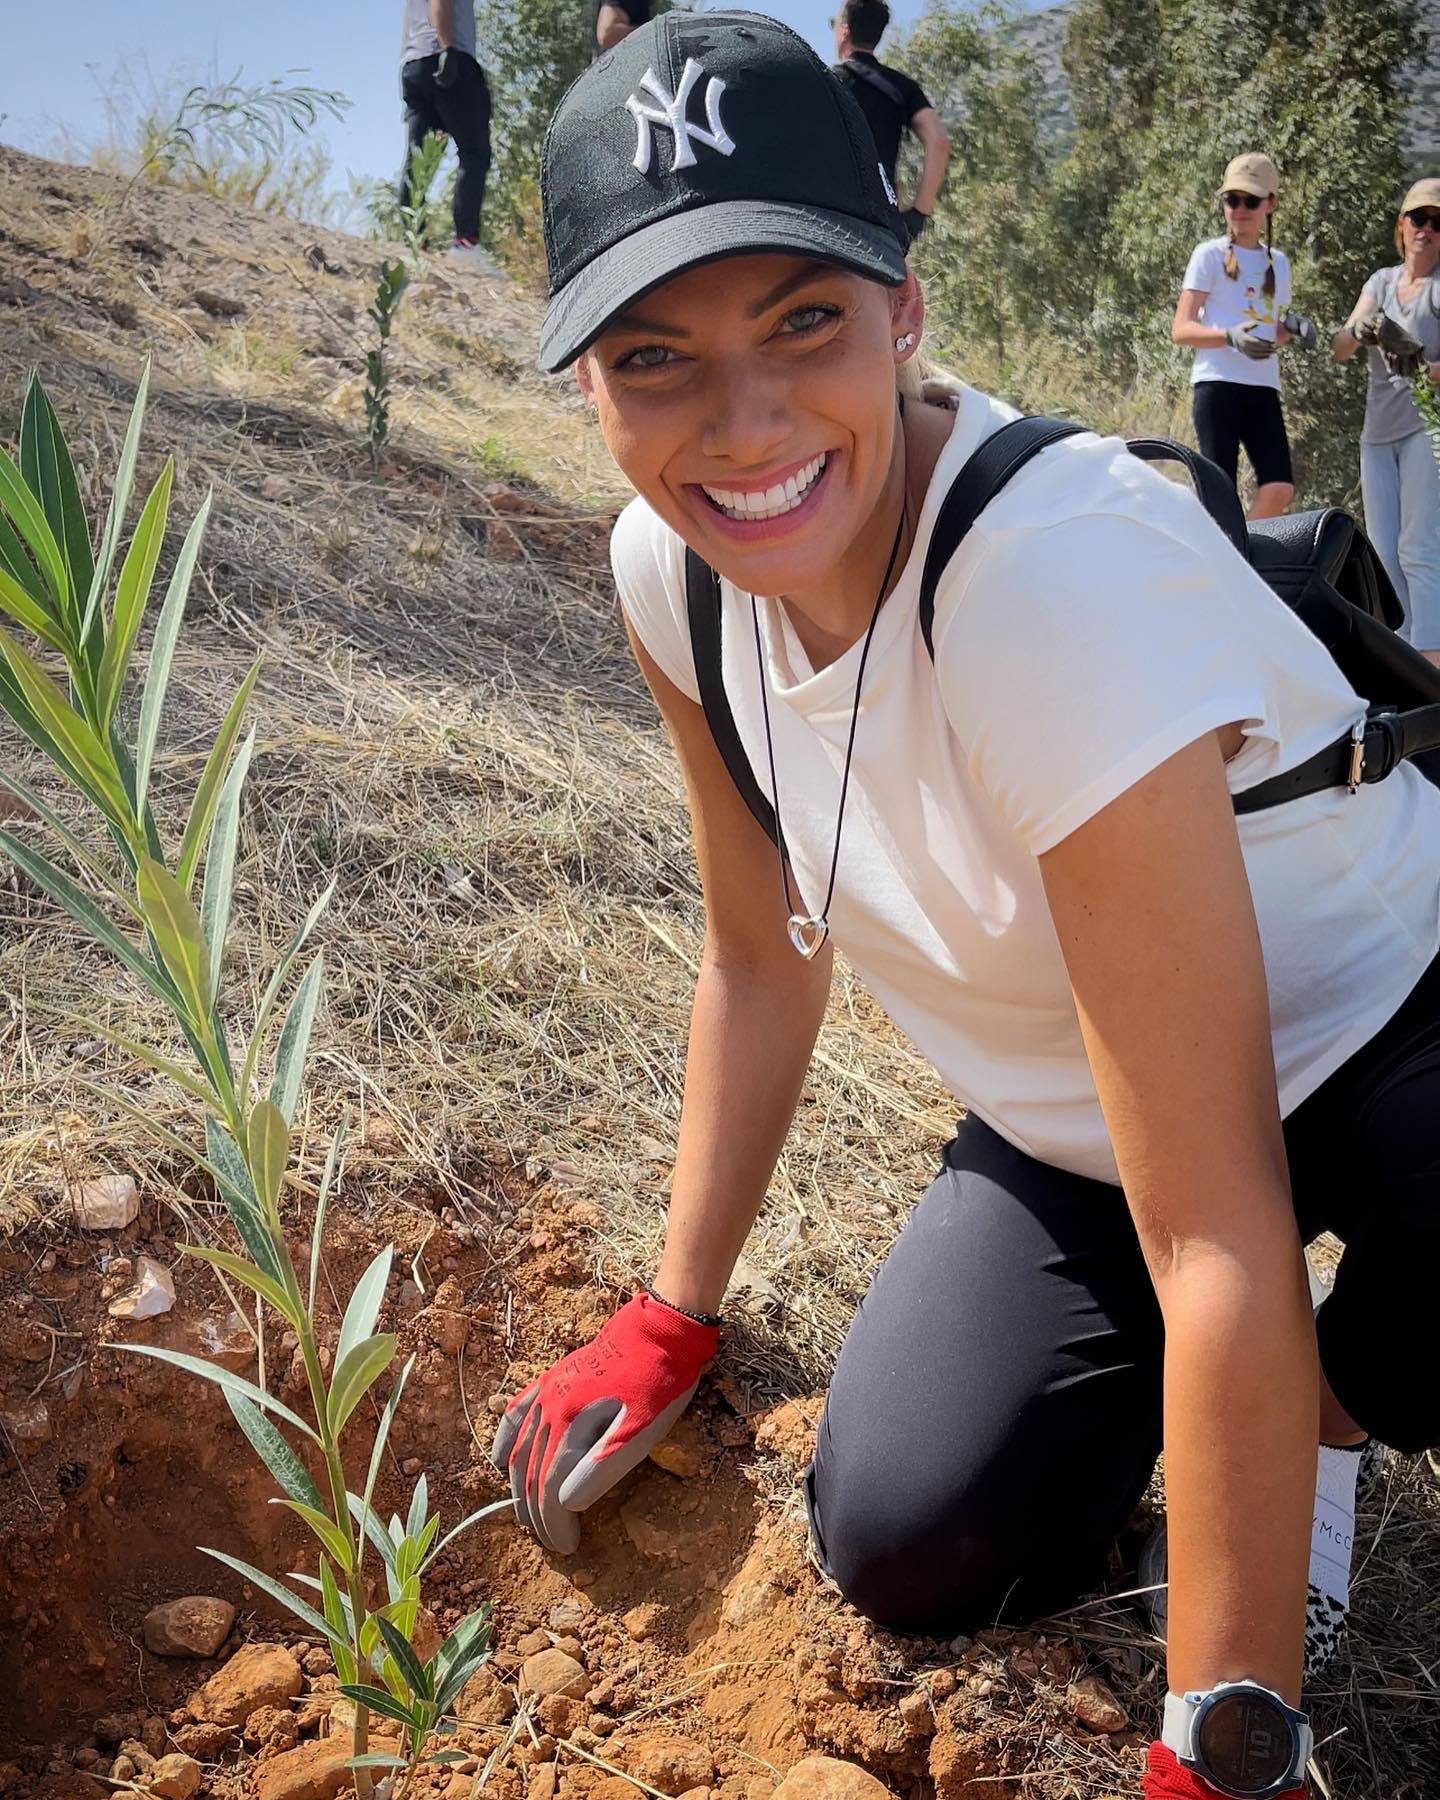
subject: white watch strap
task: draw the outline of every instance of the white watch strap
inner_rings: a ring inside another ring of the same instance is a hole
[[[1161,1743],[1182,1760],[1192,1756],[1191,1737],[1192,1722],[1201,1694],[1192,1698],[1166,1691],[1162,1717]],[[1299,1743],[1299,1766],[1296,1772],[1296,1780],[1302,1783],[1314,1750],[1314,1733],[1307,1719],[1302,1715],[1297,1724]]]

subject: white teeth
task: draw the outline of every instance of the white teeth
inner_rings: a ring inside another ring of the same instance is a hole
[[[765,490],[734,491],[705,486],[704,491],[714,504],[732,518],[749,519],[777,517],[797,507],[826,466],[828,453],[816,457],[783,484],[776,484]]]

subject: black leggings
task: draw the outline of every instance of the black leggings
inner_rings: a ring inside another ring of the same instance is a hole
[[[1246,449],[1258,484],[1293,483],[1291,454],[1278,391],[1272,388],[1227,381],[1202,381],[1192,387],[1192,413],[1200,453],[1219,465],[1238,486],[1239,449]]]
[[[856,1608],[891,1629],[949,1633],[1065,1607],[1097,1584],[1108,1552],[1146,1486],[1161,1446],[1163,1329],[1158,1305],[1121,1189],[1039,1163],[972,1116],[946,1150],[942,1170],[909,1220],[857,1313],[835,1369],[806,1491],[821,1562]],[[1440,1300],[1440,958],[1436,959],[1394,1018],[1285,1121],[1294,1203],[1303,1239],[1333,1230],[1346,1244],[1332,1293],[1317,1317],[1321,1364],[1342,1406],[1379,1440],[1410,1453],[1440,1442],[1440,1383],[1434,1335]]]
[[[411,155],[431,132],[446,132],[455,144],[459,166],[453,201],[453,222],[456,239],[476,240],[479,234],[481,213],[491,158],[491,98],[484,73],[476,59],[457,51],[450,54],[460,57],[457,78],[449,88],[437,87],[434,78],[440,57],[433,55],[409,61],[401,71],[402,94],[405,104],[406,156],[397,191],[401,206],[410,205]]]

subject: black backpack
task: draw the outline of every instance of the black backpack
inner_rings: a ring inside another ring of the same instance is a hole
[[[1432,781],[1440,782],[1440,670],[1396,634],[1404,611],[1374,548],[1351,517],[1334,507],[1247,524],[1235,488],[1218,466],[1186,447],[1160,438],[1130,440],[1129,452],[1146,461],[1176,461],[1185,467],[1206,510],[1257,572],[1325,645],[1348,680],[1368,703],[1367,719],[1355,731],[1298,765],[1233,797],[1235,813],[1248,814],[1332,787],[1355,787],[1383,780],[1401,761],[1412,758]],[[940,576],[979,514],[1022,467],[1050,445],[1087,428],[1045,417],[1024,417],[997,429],[968,459],[943,502],[928,547],[919,596],[920,625],[932,660],[935,596]],[[723,685],[721,654],[721,597],[719,577],[693,550],[686,550],[687,610],[700,699],[716,745],[742,798],[773,842],[778,842],[774,810],[753,775]]]

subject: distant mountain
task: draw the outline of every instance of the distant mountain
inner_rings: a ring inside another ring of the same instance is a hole
[[[1420,0],[1422,52],[1408,72],[1411,88],[1406,116],[1405,147],[1408,169],[1413,175],[1440,174],[1440,0]],[[1014,27],[1017,40],[1032,52],[1039,68],[1045,95],[1042,123],[1046,137],[1062,136],[1072,125],[1069,88],[1061,56],[1070,7],[1067,0],[1062,4],[1026,14]]]

